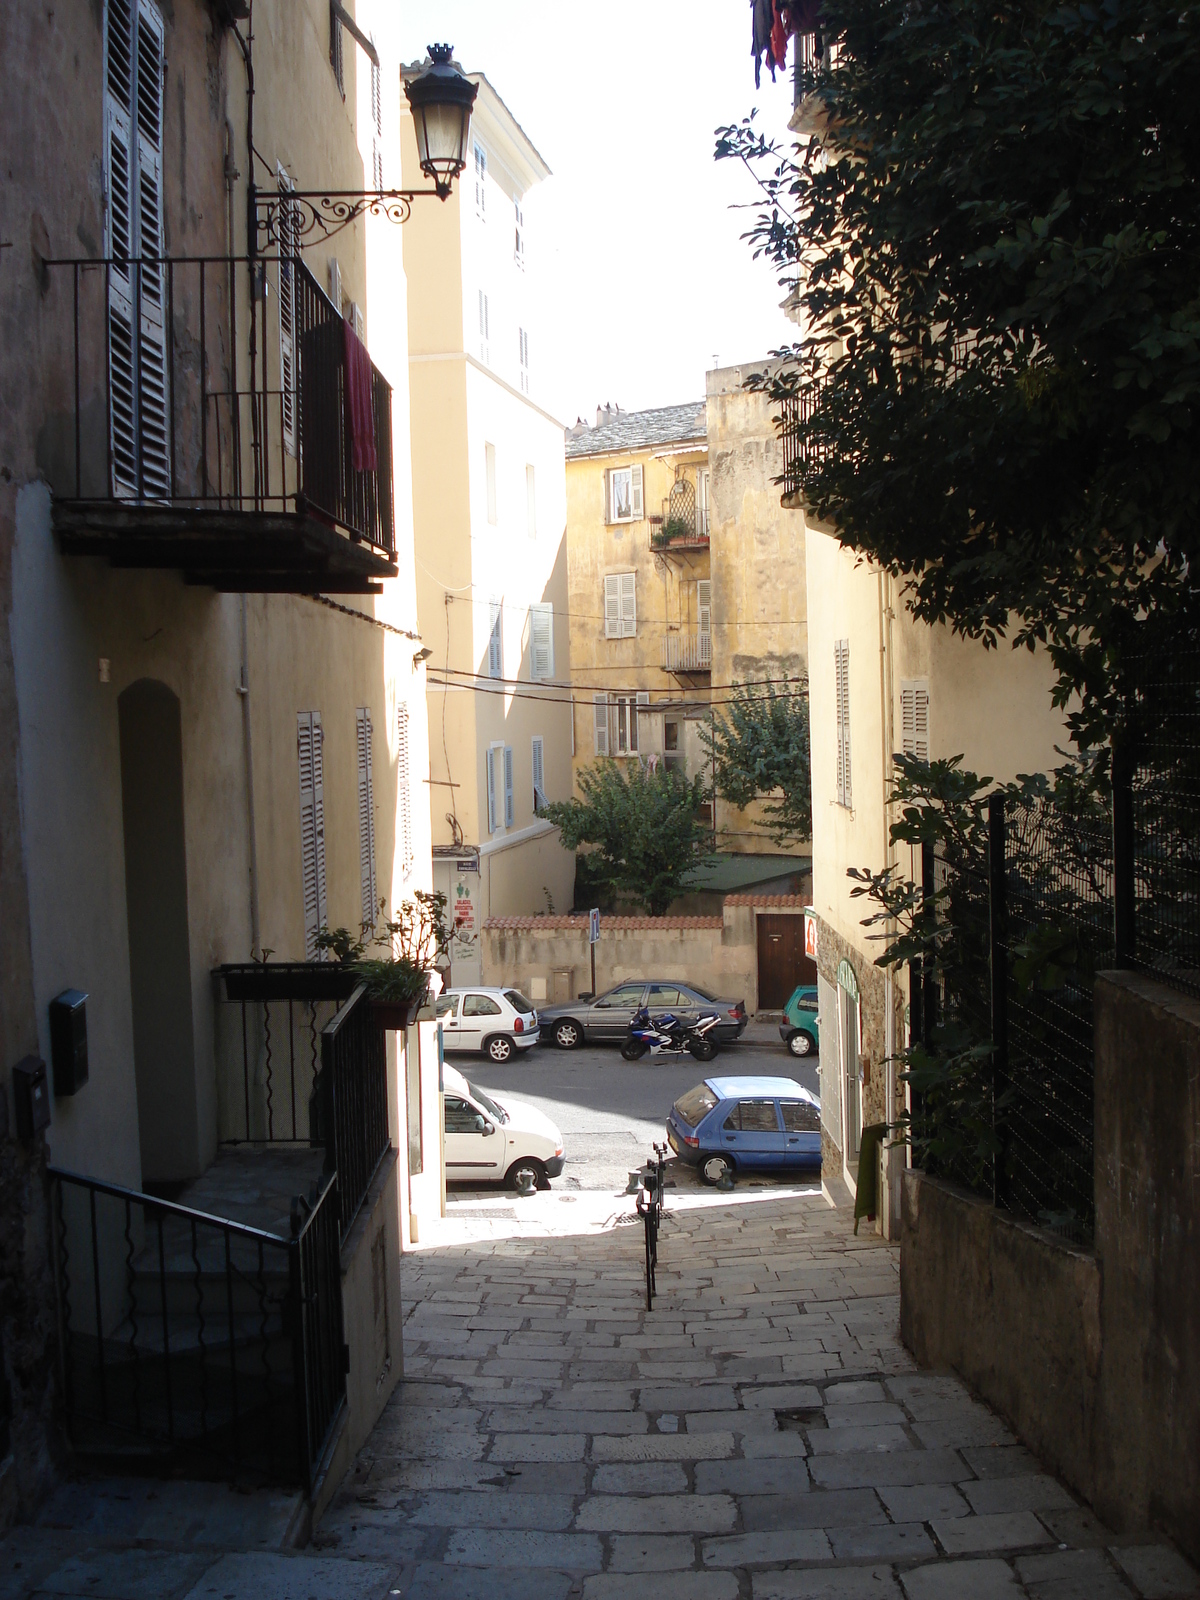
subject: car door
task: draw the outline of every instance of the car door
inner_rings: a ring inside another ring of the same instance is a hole
[[[821,1165],[820,1108],[807,1101],[781,1101],[779,1106],[784,1130],[786,1165],[808,1168]]]
[[[721,1149],[732,1156],[740,1168],[765,1168],[783,1165],[785,1152],[784,1136],[775,1100],[763,1098],[740,1100],[730,1106],[721,1127]]]
[[[650,1011],[652,1019],[657,1020],[668,1012],[684,1020],[693,1020],[689,1015],[688,995],[676,984],[651,984],[645,1003]]]
[[[447,1094],[445,1098],[445,1157],[447,1178],[462,1180],[474,1177],[490,1179],[499,1175],[503,1165],[505,1145],[504,1135],[492,1119],[468,1100]]]
[[[456,1051],[464,1048],[460,1042],[460,1020],[459,1016],[461,997],[457,994],[444,994],[437,999],[436,1006],[437,1019],[441,1022],[443,1031],[443,1047],[445,1051]]]
[[[482,993],[468,992],[463,995],[460,1031],[461,1049],[481,1050],[484,1036],[496,1031],[497,1020],[502,1014],[500,1006],[493,997]]]
[[[599,997],[589,1009],[586,1026],[589,1036],[595,1039],[611,1041],[624,1039],[632,1016],[642,1003],[646,986],[642,983],[620,985]]]

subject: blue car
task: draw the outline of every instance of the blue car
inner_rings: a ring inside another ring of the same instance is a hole
[[[713,1186],[725,1173],[775,1169],[819,1171],[821,1163],[820,1100],[794,1080],[771,1076],[711,1077],[687,1092],[674,1104],[666,1123],[669,1146],[683,1162],[698,1167],[701,1180]]]

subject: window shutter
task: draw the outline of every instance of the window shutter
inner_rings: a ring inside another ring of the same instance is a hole
[[[489,619],[490,625],[488,651],[488,674],[494,678],[500,678],[503,674],[502,623],[502,601],[491,601],[489,609]]]
[[[929,692],[927,683],[923,681],[910,681],[901,684],[901,747],[904,754],[911,755],[924,762],[929,761]]]
[[[711,580],[697,580],[697,602],[698,632],[703,635],[711,633]]]
[[[297,380],[295,356],[296,300],[296,262],[299,246],[299,230],[296,204],[283,197],[294,185],[282,164],[277,169],[280,197],[278,211],[279,266],[279,316],[281,383],[281,422],[285,449],[292,457],[297,454],[296,416],[297,402]]]
[[[494,749],[490,748],[485,753],[486,772],[487,806],[488,829],[489,833],[495,832],[497,826],[496,813],[496,779],[494,758],[496,753]]]
[[[619,574],[620,581],[621,637],[635,636],[636,630],[635,577],[633,572]]]
[[[535,816],[546,802],[544,778],[544,752],[543,739],[540,735],[532,738],[532,773],[533,805]]]
[[[132,271],[127,264],[131,251],[133,162],[129,113],[110,95],[106,98],[105,117],[108,253],[111,259],[108,288],[109,427],[113,494],[121,499],[137,495],[137,445],[135,355]],[[110,8],[110,83],[112,79],[112,34],[120,0],[114,0]]]
[[[317,958],[316,935],[327,923],[323,802],[323,735],[319,712],[300,712],[298,716],[298,744],[302,869],[302,893],[306,960]]]
[[[397,774],[401,832],[401,862],[403,878],[407,879],[411,873],[414,860],[414,849],[409,745],[409,709],[405,702],[398,706],[397,746],[398,750]]]
[[[842,806],[851,807],[852,801],[849,699],[849,640],[835,641],[835,685],[838,746],[837,751],[837,799]]]
[[[513,768],[513,748],[505,746],[503,752],[503,761],[505,796],[505,808],[504,819],[506,829],[514,826],[514,791]]]
[[[619,575],[607,575],[604,580],[605,638],[619,638],[622,632],[621,621],[621,595]]]
[[[605,694],[593,695],[594,719],[594,738],[595,754],[599,756],[607,756],[609,752],[608,702]]]
[[[631,718],[631,730],[632,736],[631,749],[637,752],[640,748],[640,739],[641,719],[643,715],[647,715],[650,701],[649,691],[637,691],[636,696],[636,710]]]
[[[639,465],[634,465],[631,470],[631,488],[632,520],[641,520],[643,516],[643,467]]]
[[[340,266],[336,258],[330,256],[328,263],[329,296],[338,315],[342,315],[342,290]]]
[[[356,715],[358,809],[359,816],[362,929],[364,933],[374,929],[378,908],[376,885],[376,866],[374,820],[372,726],[369,708],[360,708]]]
[[[163,149],[162,106],[164,29],[162,19],[152,0],[139,0],[137,16],[137,237],[142,258],[137,380],[141,494],[150,499],[168,499],[171,488],[169,385],[166,360],[164,245],[163,210]]]
[[[553,604],[539,603],[530,607],[530,643],[531,675],[533,679],[551,679],[554,675],[553,614]]]

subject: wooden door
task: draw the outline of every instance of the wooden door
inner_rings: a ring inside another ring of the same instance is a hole
[[[816,964],[804,953],[804,919],[802,915],[773,915],[759,914],[757,920],[758,1010],[782,1010],[796,987],[802,984],[815,986],[817,979]]]

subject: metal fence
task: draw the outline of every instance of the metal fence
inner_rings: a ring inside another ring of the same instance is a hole
[[[366,1197],[372,1181],[390,1145],[385,1031],[376,1023],[364,985],[360,984],[321,1034],[322,1068],[317,1087],[321,1138],[338,1175],[341,1236],[344,1240]]]
[[[196,1474],[310,1486],[345,1396],[345,1354],[340,1286],[337,1179],[330,1174],[307,1202],[295,1203],[290,1239],[102,1181],[51,1168],[49,1176],[62,1389],[71,1444],[82,1454],[178,1468]]]

